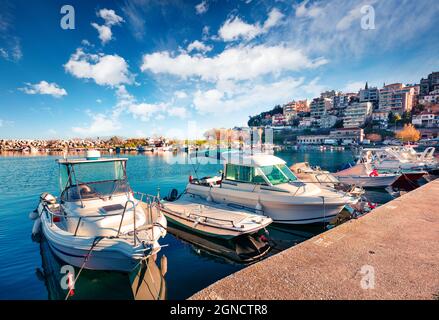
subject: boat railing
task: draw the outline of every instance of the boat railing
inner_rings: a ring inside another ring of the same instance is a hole
[[[189,218],[194,218],[192,219],[198,220],[201,218],[206,219],[202,222],[207,222],[208,220],[215,221],[225,222],[230,224],[231,225],[236,228],[240,227],[236,225],[234,220],[228,219],[224,219],[207,216],[201,214],[189,212],[190,213],[182,213],[184,214]],[[178,214],[182,214],[171,210],[168,210]]]
[[[123,212],[105,214],[105,216],[101,215],[74,216],[68,216],[68,217],[63,214],[58,213],[54,212],[49,208],[47,204],[44,204],[45,211],[51,216],[50,221],[52,227],[54,222],[54,217],[57,217],[67,219],[78,219],[73,235],[77,236],[82,221],[85,219],[99,218],[117,216],[121,216],[121,220],[118,228],[116,237],[119,237],[127,209],[129,204],[131,204],[133,209],[133,238],[134,244],[136,247],[137,241],[136,214],[136,207],[142,202],[141,200],[136,203],[132,200],[127,200],[124,206]],[[152,216],[152,208],[155,202],[146,203],[149,209],[151,225],[153,221]]]

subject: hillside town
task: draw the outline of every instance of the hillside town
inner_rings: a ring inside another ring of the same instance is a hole
[[[383,84],[382,88],[372,87],[366,82],[364,87],[357,92],[342,92],[334,90],[323,92],[312,100],[307,99],[288,102],[282,106],[277,106],[273,109],[250,118],[247,124],[251,127],[259,127],[272,128],[279,138],[279,142],[289,143],[294,141],[301,144],[322,144],[326,141],[332,141],[336,143],[361,143],[368,140],[379,142],[391,137],[405,125],[411,124],[421,132],[421,138],[428,139],[437,138],[439,131],[439,72],[432,72],[426,78],[422,78],[418,84],[405,84],[399,83]]]
[[[288,102],[282,106],[278,105],[271,110],[250,117],[247,127],[236,127],[232,129],[216,129],[222,137],[233,136],[229,140],[237,141],[236,136],[242,136],[242,132],[261,129],[272,130],[274,143],[281,147],[298,144],[307,145],[321,145],[325,144],[338,145],[363,144],[388,142],[397,143],[398,132],[408,125],[413,126],[419,133],[419,139],[411,140],[423,140],[430,144],[437,144],[439,135],[439,72],[432,72],[416,84],[405,84],[399,83],[383,84],[382,88],[372,87],[366,82],[364,87],[357,92],[347,93],[333,90],[323,92],[312,100],[307,99]],[[206,133],[204,139],[196,141],[172,140],[167,137],[125,138],[118,137],[104,138],[80,138],[47,140],[31,139],[0,139],[0,151],[18,151],[27,153],[57,151],[80,151],[86,149],[136,151],[163,150],[174,151],[186,148],[207,146],[208,139],[216,141],[215,134]]]

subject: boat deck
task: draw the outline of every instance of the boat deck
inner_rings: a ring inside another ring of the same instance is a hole
[[[169,210],[178,215],[192,219],[201,219],[205,222],[213,223],[225,227],[231,227],[235,226],[243,229],[250,228],[254,228],[254,223],[266,223],[266,217],[248,212],[224,205],[208,202],[196,196],[185,194],[179,199],[173,202],[167,202],[162,204],[165,210]]]

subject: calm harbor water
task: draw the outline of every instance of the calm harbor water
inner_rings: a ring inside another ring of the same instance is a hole
[[[58,167],[55,161],[61,155],[43,155],[27,156],[20,154],[0,155],[0,299],[45,299],[52,298],[63,299],[66,292],[59,289],[60,268],[63,263],[57,260],[44,243],[33,242],[31,238],[32,221],[28,219],[28,214],[36,207],[39,195],[46,191],[58,196]],[[246,266],[205,250],[201,247],[185,240],[169,233],[160,243],[164,246],[155,259],[150,259],[147,270],[140,278],[141,287],[134,296],[131,284],[136,275],[128,276],[120,273],[84,271],[79,280],[73,297],[78,299],[97,298],[105,299],[116,298],[131,299],[135,297],[165,297],[169,299],[183,299],[216,281]],[[190,175],[194,175],[195,168],[199,177],[215,174],[222,167],[217,164],[198,165],[190,164],[172,164],[174,155],[167,153],[158,154],[147,153],[122,155],[129,158],[127,170],[129,181],[134,190],[156,195],[158,187],[163,197],[173,188],[183,191]],[[295,162],[307,161],[333,172],[352,159],[350,151],[298,150],[278,152],[276,155],[284,159],[289,165]],[[286,227],[277,225],[269,228],[270,236],[275,245],[272,254],[324,231],[323,226]],[[374,201],[383,203],[391,199],[385,192],[376,192],[370,194]]]

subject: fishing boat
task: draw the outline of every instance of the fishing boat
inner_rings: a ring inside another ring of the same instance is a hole
[[[185,191],[189,194],[198,195],[209,201],[213,201],[218,203],[233,204],[253,210],[272,218],[274,222],[289,224],[304,224],[329,221],[333,218],[347,205],[357,203],[358,198],[332,188],[302,181],[296,177],[286,165],[285,161],[272,155],[260,153],[256,154],[248,154],[241,152],[227,152],[222,154],[224,165],[224,172],[219,176],[196,179],[191,177]]]
[[[148,204],[142,201],[143,195],[140,200],[136,199],[129,185],[126,173],[126,166],[127,158],[101,158],[98,151],[89,151],[86,158],[80,159],[59,159],[60,181],[61,196],[57,199],[48,193],[42,193],[37,209],[31,213],[31,218],[35,219],[34,227],[32,232],[34,236],[41,231],[54,253],[62,260],[76,267],[97,270],[109,270],[129,272],[146,258],[160,250],[159,238],[166,236],[166,218],[155,205],[155,200]]]
[[[231,239],[246,234],[254,234],[265,228],[272,223],[272,219],[264,216],[246,211],[237,207],[228,206],[215,203],[206,200],[198,195],[185,193],[173,201],[161,201],[160,208],[168,220],[173,223],[188,229],[193,232],[199,233],[207,236],[225,239]]]
[[[343,183],[353,185],[357,185],[362,187],[379,188],[384,188],[390,186],[398,180],[402,174],[400,173],[379,173],[378,170],[372,168],[370,164],[361,163],[354,166],[340,171],[333,174],[337,179]]]

